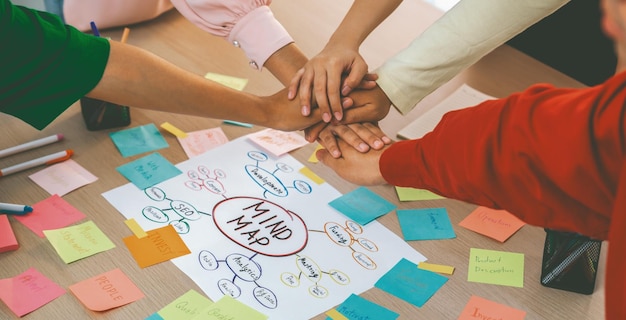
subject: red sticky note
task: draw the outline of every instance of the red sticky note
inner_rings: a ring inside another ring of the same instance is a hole
[[[526,312],[521,310],[476,296],[472,296],[457,320],[495,319],[522,320],[525,318]]]
[[[0,252],[4,252],[8,251],[17,250],[19,247],[19,245],[13,231],[7,216],[0,213]]]
[[[40,237],[44,238],[43,230],[59,229],[70,225],[85,218],[87,216],[72,206],[66,201],[57,195],[54,195],[33,205],[33,212],[27,214],[22,216],[15,216],[16,220],[22,223],[34,232]]]
[[[504,210],[496,210],[485,207],[478,207],[458,224],[461,226],[473,231],[503,242],[520,229],[525,223],[514,215]]]
[[[0,298],[16,315],[20,317],[33,311],[64,294],[65,290],[61,287],[43,275],[33,268],[31,268],[17,276],[0,280]]]
[[[140,267],[143,268],[165,261],[184,255],[191,253],[185,243],[172,225],[167,226],[152,230],[147,231],[147,236],[140,238],[136,236],[130,236],[123,239],[124,242]]]
[[[130,303],[145,297],[142,292],[119,268],[85,280],[70,286],[69,289],[88,309],[95,311],[104,311]]]

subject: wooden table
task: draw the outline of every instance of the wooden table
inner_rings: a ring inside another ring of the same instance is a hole
[[[97,181],[62,197],[93,220],[115,244],[117,248],[68,264],[63,262],[46,239],[40,238],[12,217],[11,222],[20,244],[19,250],[0,254],[0,278],[13,277],[32,266],[65,288],[88,277],[120,267],[148,296],[131,304],[102,313],[88,311],[70,292],[23,318],[27,319],[144,319],[190,289],[201,291],[196,284],[169,261],[140,270],[121,240],[132,233],[122,222],[126,219],[102,197],[102,193],[128,183],[114,168],[133,160],[121,157],[108,135],[118,129],[91,132],[85,129],[78,102],[41,132],[7,115],[0,115],[0,149],[56,133],[63,133],[66,139],[58,143],[0,160],[0,166],[4,167],[66,148],[76,151],[72,159],[98,177]],[[378,186],[370,189],[397,205],[399,209],[445,207],[455,228],[457,239],[434,241],[413,241],[409,244],[434,263],[456,266],[456,270],[445,285],[420,309],[376,288],[363,292],[361,296],[401,314],[400,319],[456,319],[470,297],[475,295],[527,311],[527,319],[602,319],[604,314],[604,270],[607,243],[603,247],[595,292],[590,296],[540,286],[539,279],[545,233],[541,227],[525,226],[506,242],[501,243],[458,226],[459,222],[474,209],[474,205],[448,199],[413,202],[399,202],[392,186]],[[249,68],[244,54],[227,42],[199,30],[174,10],[152,21],[132,26],[128,43],[147,49],[184,68],[198,74],[212,72],[250,79],[245,91],[268,96],[283,87],[268,71],[257,72]],[[409,115],[403,117],[393,110],[380,126],[391,136],[426,109],[434,105],[464,83],[493,96],[504,96],[536,82],[550,82],[564,86],[581,87],[579,83],[507,46],[502,46],[422,101]],[[352,2],[329,0],[275,0],[271,7],[306,54],[312,56],[320,50]],[[363,43],[362,53],[373,69],[398,50],[404,47],[442,13],[419,0],[408,0]],[[524,253],[525,275],[523,288],[467,282],[467,268],[470,247]],[[187,132],[220,126],[231,139],[262,129],[222,125],[220,120],[209,119],[136,109],[131,109],[132,127],[152,123],[158,124],[168,121]],[[0,201],[32,204],[51,196],[27,177],[39,169],[32,170],[0,178]],[[352,191],[356,186],[342,181],[323,165],[306,162],[316,146],[309,145],[290,153],[342,193]],[[164,135],[171,147],[158,151],[173,164],[188,159],[173,135]],[[392,212],[378,219],[383,225],[402,237],[396,214]],[[0,319],[13,318],[13,314],[4,304],[0,304]],[[121,29],[102,30],[102,35],[120,39]],[[321,314],[313,319],[326,319]]]

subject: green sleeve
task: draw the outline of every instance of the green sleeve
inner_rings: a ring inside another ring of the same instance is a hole
[[[83,33],[72,27],[66,25],[55,15],[13,5],[9,0],[0,0],[0,42],[6,45],[0,52],[0,112],[12,115],[41,130],[75,102],[93,89],[100,81],[107,63],[110,47],[108,40]]]

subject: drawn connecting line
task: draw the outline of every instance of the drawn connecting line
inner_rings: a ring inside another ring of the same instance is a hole
[[[355,238],[355,236],[363,233],[362,227],[357,223],[348,219],[345,223],[345,227],[335,222],[329,222],[325,223],[323,231],[315,230],[309,230],[312,232],[323,232],[329,237],[331,241],[340,246],[347,247],[352,250],[352,256],[355,261],[364,268],[369,270],[373,270],[377,268],[376,263],[365,253],[356,250],[352,247],[356,242],[364,249],[370,252],[377,252],[379,247],[373,242],[364,238]]]
[[[169,208],[161,209],[154,206],[147,206],[143,208],[142,213],[145,218],[151,221],[164,224],[168,223],[174,227],[179,234],[185,234],[190,231],[190,227],[188,221],[195,221],[201,219],[203,215],[210,216],[209,213],[198,211],[193,205],[181,200],[173,200],[168,198],[163,190],[157,187],[151,187],[144,190],[144,193],[151,199],[155,201],[169,201]],[[165,211],[176,213],[171,218]]]
[[[222,178],[222,179],[226,178],[226,174],[220,169],[214,170],[214,177],[211,176],[211,170],[206,167],[207,166],[200,165],[197,172],[192,170],[187,171],[187,175],[191,180],[185,182],[185,186],[191,189],[196,191],[200,191],[204,189],[214,194],[221,195],[225,198],[225,187],[218,179]]]
[[[302,180],[297,180],[293,181],[292,186],[287,187],[276,175],[278,172],[289,173],[295,171],[292,167],[286,164],[278,162],[275,170],[271,172],[260,167],[258,163],[266,161],[270,158],[265,153],[258,151],[251,151],[247,153],[249,158],[257,162],[253,165],[245,165],[244,169],[251,179],[262,188],[264,189],[263,196],[267,199],[267,192],[278,197],[286,197],[289,193],[288,189],[292,188],[303,194],[308,194],[312,192],[312,187],[306,182]]]
[[[300,284],[300,279],[303,274],[307,279],[313,283],[308,289],[309,294],[317,298],[327,298],[329,291],[318,283],[322,280],[323,274],[327,274],[334,282],[340,285],[348,285],[350,281],[349,277],[344,273],[338,270],[332,269],[326,272],[323,272],[316,262],[309,257],[305,256],[296,255],[296,266],[300,271],[298,275],[296,275],[290,272],[285,272],[281,274],[281,281],[286,285],[290,287],[298,287]]]

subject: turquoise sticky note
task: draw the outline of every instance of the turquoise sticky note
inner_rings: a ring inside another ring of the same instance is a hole
[[[386,320],[394,320],[398,318],[399,314],[355,294],[351,294],[345,301],[336,308],[336,310],[349,320],[369,319]]]
[[[182,172],[158,153],[154,153],[152,154],[115,168],[119,172],[139,188],[143,190],[182,173]]]
[[[447,280],[447,278],[431,271],[424,270],[417,268],[417,265],[405,259],[401,259],[395,266],[378,280],[375,284],[376,287],[393,295],[417,306],[422,307]]]
[[[396,206],[365,187],[360,187],[330,202],[329,205],[348,217],[352,219],[359,224],[364,225],[383,215],[388,213],[396,208]]]
[[[403,236],[405,240],[422,240],[445,239],[455,238],[456,236],[449,218],[446,208],[429,208],[427,209],[419,209],[397,210],[397,214]]]
[[[110,133],[110,137],[120,152],[123,157],[128,157],[147,152],[169,147],[168,144],[154,124],[146,125]]]
[[[158,313],[153,313],[153,314],[144,319],[145,320],[164,320],[163,316],[162,318]]]

